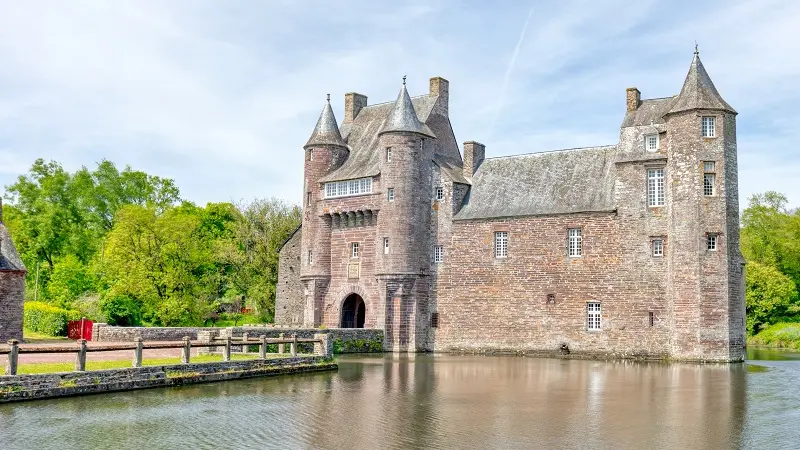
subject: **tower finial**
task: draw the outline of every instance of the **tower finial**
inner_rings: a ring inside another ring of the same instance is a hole
[[[327,97],[327,101],[329,104],[330,100],[330,95],[328,92]]]
[[[402,78],[403,80],[403,84],[405,87],[406,83],[406,75],[405,74]]]
[[[696,40],[695,43],[695,48],[694,55],[697,56],[699,55],[698,44]]]

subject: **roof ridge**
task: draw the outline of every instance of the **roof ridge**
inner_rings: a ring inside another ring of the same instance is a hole
[[[661,97],[642,99],[641,101],[653,100],[672,99],[678,96],[680,94],[673,94],[675,95],[665,97]]]
[[[578,147],[562,149],[549,150],[512,155],[497,156],[486,158],[485,157],[484,161],[488,160],[509,158],[522,157],[526,157],[530,156],[560,152],[576,151],[592,149],[603,149],[616,148],[618,144],[610,144],[608,145]]]
[[[393,104],[397,101],[389,101],[378,103],[373,104],[365,106],[362,110],[368,108],[376,106],[379,106],[387,104]],[[416,96],[410,97],[412,101],[419,98],[432,96],[429,94],[424,94]]]

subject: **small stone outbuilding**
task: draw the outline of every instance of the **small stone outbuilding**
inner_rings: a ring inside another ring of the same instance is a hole
[[[8,231],[2,220],[2,204],[0,201],[0,343],[12,339],[23,340],[23,312],[26,269],[19,256]]]

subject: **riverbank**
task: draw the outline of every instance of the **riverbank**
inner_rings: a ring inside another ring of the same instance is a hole
[[[205,363],[160,365],[135,368],[44,374],[8,376],[0,377],[0,403],[101,393],[183,385],[297,373],[336,370],[339,366],[328,357],[322,356],[299,356],[281,358]]]
[[[753,345],[765,347],[786,348],[800,350],[800,323],[788,323],[784,322],[775,324],[768,327],[756,335],[748,338],[748,345]]]

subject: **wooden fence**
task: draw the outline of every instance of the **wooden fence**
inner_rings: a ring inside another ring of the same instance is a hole
[[[75,344],[53,345],[34,345],[21,344],[16,340],[10,340],[7,347],[0,347],[0,355],[7,354],[8,358],[6,366],[6,375],[16,375],[19,367],[19,354],[76,353],[75,371],[85,372],[87,353],[127,350],[133,350],[132,368],[142,367],[142,357],[144,349],[182,349],[181,356],[181,364],[187,364],[191,363],[191,348],[222,347],[222,361],[230,361],[232,345],[242,346],[242,352],[247,353],[248,347],[253,346],[259,346],[259,359],[267,359],[267,345],[277,344],[278,354],[294,357],[298,356],[298,344],[309,343],[314,345],[314,354],[323,356],[327,358],[332,356],[327,334],[318,334],[312,339],[298,339],[296,335],[286,338],[268,338],[262,335],[257,339],[251,339],[246,336],[239,338],[226,337],[213,339],[209,341],[191,341],[187,335],[182,341],[172,342],[143,342],[141,338],[135,338],[132,344],[109,344],[88,346],[85,339],[78,340]],[[290,353],[285,355],[285,347],[288,343]]]

